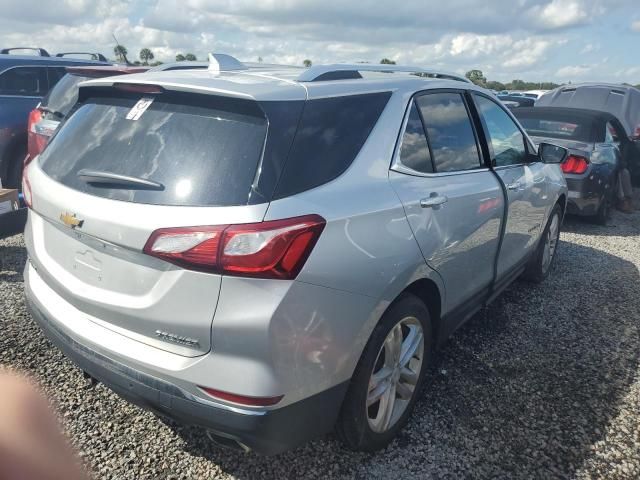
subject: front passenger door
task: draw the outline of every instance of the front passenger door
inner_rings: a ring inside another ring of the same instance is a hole
[[[497,279],[504,278],[521,267],[535,247],[542,230],[547,204],[547,193],[544,181],[544,166],[541,162],[527,163],[528,155],[525,137],[515,122],[498,103],[486,96],[474,92],[473,97],[485,132],[492,166],[502,183],[508,197],[506,226],[497,265]]]

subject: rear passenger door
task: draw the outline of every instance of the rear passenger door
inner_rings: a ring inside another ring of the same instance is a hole
[[[487,141],[492,167],[500,179],[506,191],[508,200],[506,222],[503,240],[497,265],[497,281],[517,272],[533,250],[542,231],[545,215],[548,205],[544,171],[544,165],[538,161],[536,156],[530,155],[528,142],[517,124],[501,105],[487,96],[474,92],[472,95],[484,129],[484,135]]]
[[[409,104],[404,126],[390,175],[390,181],[402,202],[412,230],[427,263],[441,275],[445,285],[445,313],[459,320],[483,301],[493,280],[494,264],[499,245],[500,227],[504,207],[502,190],[497,178],[482,162],[476,134],[470,116],[464,92],[455,90],[438,90],[416,96]]]

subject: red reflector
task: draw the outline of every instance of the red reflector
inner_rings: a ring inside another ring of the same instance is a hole
[[[586,158],[580,156],[574,155],[569,155],[565,161],[561,164],[561,168],[564,173],[577,174],[582,174],[587,170],[588,166],[588,162]]]
[[[247,406],[271,406],[277,404],[282,399],[284,395],[282,395],[271,397],[255,397],[239,395],[206,387],[199,386],[199,388],[212,397],[224,400],[230,402]]]
[[[164,92],[164,89],[162,87],[155,85],[138,84],[124,83],[114,83],[114,88],[125,91],[137,93],[150,94],[159,94]]]
[[[242,276],[264,278],[293,279],[298,275],[316,243],[326,223],[324,219],[316,214],[294,218],[249,224],[159,229],[152,233],[143,250],[146,254],[163,259],[188,269]]]

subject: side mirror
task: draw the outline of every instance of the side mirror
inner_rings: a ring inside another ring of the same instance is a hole
[[[562,147],[547,143],[540,143],[538,147],[538,155],[541,161],[546,164],[559,164],[563,162],[567,157],[568,153],[567,149]]]

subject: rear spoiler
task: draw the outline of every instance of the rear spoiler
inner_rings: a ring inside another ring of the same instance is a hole
[[[56,57],[62,57],[74,55],[89,55],[93,61],[94,60],[105,62],[108,62],[107,58],[103,55],[101,53],[85,52],[64,52],[56,54]]]
[[[15,47],[11,48],[7,48],[0,50],[0,54],[10,54],[11,51],[20,50],[30,50],[38,52],[38,55],[42,57],[50,57],[50,55],[46,50],[42,48],[26,47]]]
[[[64,69],[69,73],[75,75],[99,78],[109,76],[121,75],[126,74],[143,73],[149,70],[149,67],[143,66],[110,65],[108,66],[68,66]]]

